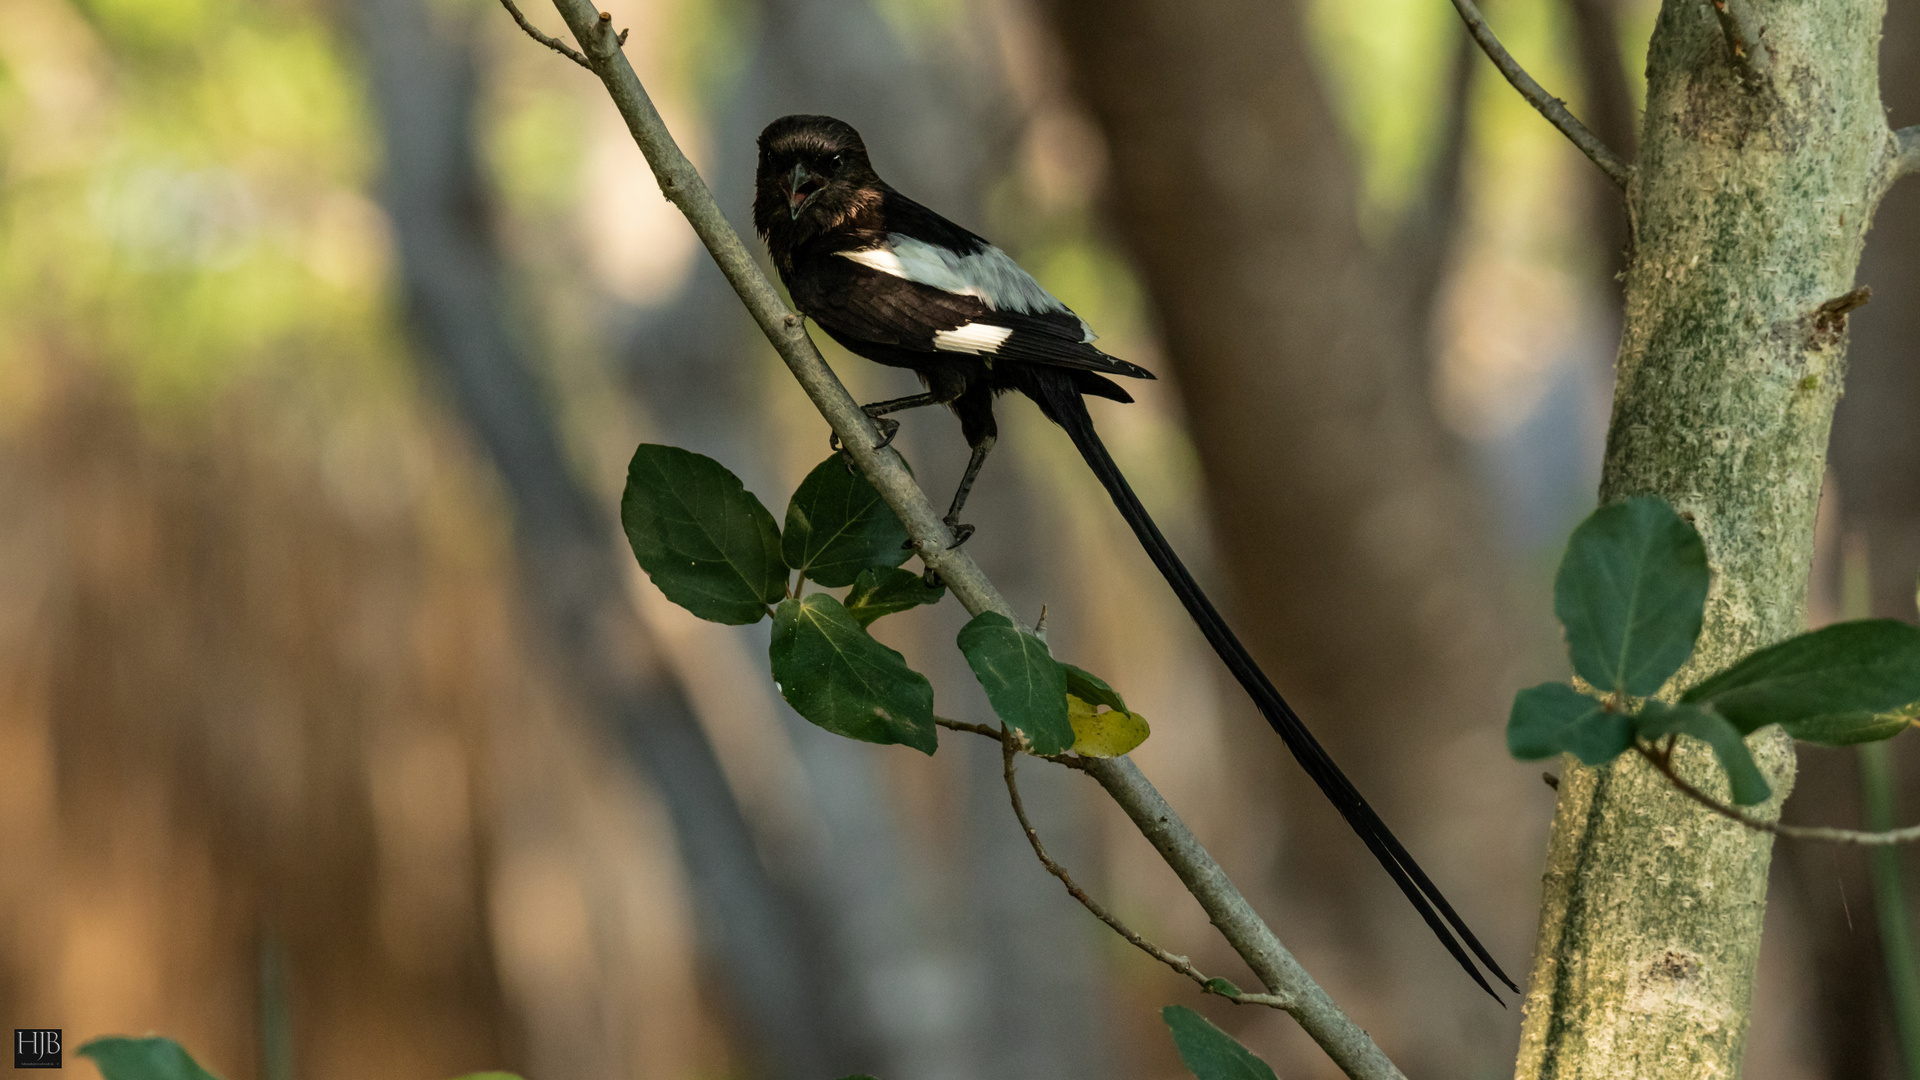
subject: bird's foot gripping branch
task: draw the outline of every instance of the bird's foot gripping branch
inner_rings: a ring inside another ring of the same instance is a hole
[[[1578,686],[1550,682],[1518,693],[1507,725],[1509,750],[1522,761],[1570,753],[1589,766],[1600,766],[1629,751],[1637,752],[1692,799],[1740,823],[1796,838],[1888,843],[1893,835],[1781,826],[1730,807],[1680,777],[1672,756],[1680,737],[1696,739],[1712,747],[1734,806],[1754,806],[1772,795],[1744,740],[1747,735],[1774,723],[1801,741],[1832,747],[1887,739],[1906,729],[1920,713],[1920,629],[1894,620],[1862,620],[1831,625],[1754,652],[1668,701],[1655,696],[1690,658],[1700,631],[1712,582],[1704,545],[1692,524],[1657,497],[1640,497],[1598,509],[1574,531],[1555,580],[1555,612],[1563,625]]]

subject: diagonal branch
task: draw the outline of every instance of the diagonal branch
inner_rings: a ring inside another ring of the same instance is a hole
[[[1002,731],[997,734],[1003,749],[1003,773],[1013,810],[1031,847],[1044,868],[1064,885],[1071,896],[1095,916],[1130,943],[1197,984],[1203,992],[1223,995],[1237,1003],[1262,1004],[1285,1009],[1288,1000],[1278,995],[1251,995],[1228,991],[1221,980],[1208,979],[1185,957],[1177,956],[1148,940],[1115,917],[1081,888],[1064,868],[1047,852],[1027,814],[1017,785],[1015,764],[1018,750],[1012,735]]]
[[[1819,826],[1795,826],[1760,819],[1719,801],[1679,776],[1671,762],[1671,746],[1661,751],[1642,744],[1636,747],[1641,756],[1679,791],[1708,810],[1751,829],[1789,839],[1868,846],[1887,846],[1920,841],[1920,825],[1884,831],[1867,831]]]
[[[652,169],[664,195],[683,213],[749,312],[861,470],[901,520],[925,566],[940,577],[971,614],[991,610],[1018,620],[1011,606],[965,552],[953,548],[953,536],[894,448],[882,445],[874,423],[848,393],[805,332],[802,318],[787,308],[714,201],[703,179],[677,146],[623,52],[608,14],[597,10],[591,0],[553,0],[591,68],[599,76]],[[1270,992],[1288,1001],[1285,1008],[1346,1074],[1359,1080],[1405,1080],[1368,1034],[1343,1012],[1279,942],[1219,866],[1128,758],[1092,761],[1086,768],[1141,828]]]
[[[1518,64],[1494,35],[1473,0],[1452,0],[1469,32],[1496,67],[1525,99],[1604,172],[1617,188],[1625,190],[1631,178],[1632,168],[1607,147],[1594,132],[1572,115],[1561,100],[1552,96]]]

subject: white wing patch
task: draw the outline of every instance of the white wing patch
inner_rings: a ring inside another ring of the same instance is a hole
[[[956,329],[936,331],[933,337],[935,350],[976,354],[995,354],[1012,334],[1012,328],[979,323],[970,323]]]
[[[838,253],[874,270],[956,294],[974,296],[993,309],[1033,314],[1070,312],[1068,308],[1049,293],[1003,251],[990,245],[981,251],[965,255],[897,233],[891,233],[885,246]]]

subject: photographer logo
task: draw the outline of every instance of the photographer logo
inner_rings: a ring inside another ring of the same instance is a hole
[[[62,1029],[14,1029],[15,1069],[38,1068],[58,1069],[62,1067]]]

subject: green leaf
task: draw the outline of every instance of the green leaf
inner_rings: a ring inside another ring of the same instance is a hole
[[[1161,1016],[1170,1029],[1183,1064],[1199,1080],[1277,1080],[1273,1070],[1229,1035],[1192,1010],[1174,1004],[1163,1009]]]
[[[1223,977],[1214,977],[1206,980],[1205,987],[1214,993],[1229,997],[1238,997],[1243,993],[1234,983]]]
[[[1096,706],[1068,690],[1067,702],[1069,723],[1074,733],[1072,751],[1079,756],[1094,758],[1111,758],[1127,754],[1144,742],[1151,732],[1145,717],[1120,709],[1096,710]]]
[[[1067,692],[1089,703],[1120,711],[1126,711],[1126,706],[1121,696],[1104,681],[1088,672],[1073,665],[1062,662],[1061,666],[1065,674]]]
[[[219,1080],[216,1076],[198,1065],[179,1044],[170,1039],[159,1037],[134,1038],[122,1037],[105,1037],[93,1040],[83,1045],[78,1052],[94,1061],[105,1080]]]
[[[1518,692],[1511,710],[1507,731],[1510,755],[1519,760],[1537,760],[1565,752],[1575,753],[1583,763],[1593,767],[1611,760],[1632,745],[1633,718],[1605,710],[1601,703],[1562,683],[1546,683]]]
[[[1840,622],[1755,652],[1688,690],[1681,700],[1707,705],[1744,733],[1772,723],[1783,724],[1794,737],[1834,745],[1890,737],[1904,727],[1881,716],[1920,700],[1920,628],[1889,619]]]
[[[907,666],[901,654],[874,640],[835,598],[817,592],[803,598],[783,600],[775,610],[770,651],[771,671],[783,697],[807,720],[837,734],[871,743],[904,744],[932,755],[937,747],[937,733],[933,718],[933,691],[927,679]]]
[[[863,570],[856,579],[845,601],[846,610],[863,626],[869,626],[878,618],[925,604],[937,603],[945,594],[945,585],[926,586],[923,576],[904,569],[883,568]]]
[[[732,473],[713,459],[674,447],[641,444],[632,459],[621,509],[622,522],[637,560],[658,588],[671,600],[703,619],[728,624],[752,624],[766,615],[766,606],[785,596],[788,571],[781,558],[779,533],[769,512]]]
[[[1000,719],[1024,735],[1030,751],[1035,754],[1057,754],[1069,749],[1075,740],[1067,714],[1065,676],[1060,664],[1053,660],[1044,642],[1016,626],[1002,614],[989,611],[972,618],[959,632],[957,642]]]
[[[1880,713],[1845,713],[1810,717],[1784,725],[1784,729],[1795,739],[1824,746],[1844,746],[1885,740],[1902,733],[1914,724],[1916,710],[1911,707]]]
[[[1695,529],[1660,498],[1641,497],[1599,508],[1574,531],[1555,580],[1555,612],[1565,628],[1572,665],[1581,678],[1602,691],[1619,691],[1632,696],[1651,696],[1686,662],[1699,635],[1710,578],[1704,547]]]
[[[910,557],[907,532],[866,477],[849,469],[837,454],[814,468],[795,493],[786,512],[782,549],[787,564],[824,587],[853,585],[863,570],[897,568]]]
[[[1770,787],[1751,756],[1741,732],[1728,720],[1709,710],[1692,704],[1670,705],[1656,699],[1649,699],[1636,719],[1636,730],[1641,737],[1650,739],[1669,734],[1678,734],[1700,739],[1711,746],[1729,780],[1732,800],[1737,805],[1752,805],[1763,801],[1770,796]]]

